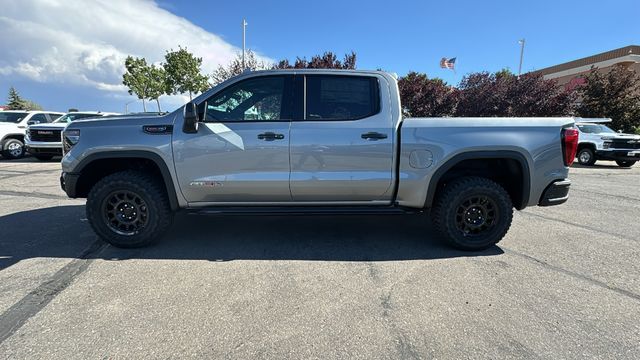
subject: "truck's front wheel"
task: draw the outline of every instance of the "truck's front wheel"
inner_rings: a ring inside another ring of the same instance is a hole
[[[94,185],[87,197],[86,212],[87,218],[95,232],[104,240],[117,247],[131,248],[144,246],[153,242],[161,237],[171,225],[173,216],[164,186],[152,177],[144,173],[135,171],[123,171],[105,177]]]
[[[447,184],[439,195],[432,213],[432,217],[435,227],[448,241],[453,246],[460,249],[474,251],[485,249],[499,242],[507,232],[512,222],[513,206],[508,193],[498,184],[486,178],[478,177],[462,177]]]

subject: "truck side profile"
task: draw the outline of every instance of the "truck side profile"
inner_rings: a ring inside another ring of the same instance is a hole
[[[87,198],[87,218],[98,235],[115,246],[126,247],[143,246],[159,238],[170,226],[174,212],[182,209],[205,214],[292,213],[323,214],[429,213],[437,230],[455,247],[467,250],[478,250],[494,245],[503,238],[511,224],[513,209],[561,204],[567,200],[569,187],[568,170],[576,154],[578,135],[573,118],[403,118],[396,77],[378,71],[294,70],[249,72],[231,79],[209,90],[177,110],[165,116],[102,120],[80,120],[69,125],[63,133],[62,187],[71,198]]]

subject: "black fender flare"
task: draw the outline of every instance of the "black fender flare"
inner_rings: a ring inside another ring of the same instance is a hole
[[[435,197],[438,183],[445,173],[459,163],[466,160],[479,159],[508,159],[515,160],[520,164],[523,176],[523,194],[521,204],[514,204],[517,209],[521,209],[527,206],[529,200],[531,188],[530,173],[530,168],[527,160],[524,155],[516,151],[508,150],[502,150],[500,151],[471,151],[458,154],[449,159],[437,169],[431,178],[428,188],[424,206],[428,208],[432,207]]]
[[[94,161],[103,159],[124,158],[140,158],[152,161],[159,169],[164,181],[170,204],[172,210],[177,210],[179,206],[176,189],[170,172],[168,166],[161,156],[151,151],[143,150],[124,150],[122,151],[105,151],[92,154],[82,159],[74,169],[73,174],[80,175],[85,167]]]

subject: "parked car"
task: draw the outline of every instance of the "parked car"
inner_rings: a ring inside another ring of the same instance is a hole
[[[65,114],[53,122],[46,124],[38,124],[30,125],[27,130],[25,136],[25,144],[27,151],[39,160],[50,160],[55,156],[62,156],[62,145],[61,134],[63,129],[70,123],[77,120],[99,117],[120,115],[116,113],[112,113],[95,111],[84,111],[82,112],[72,112]]]
[[[87,198],[86,213],[92,228],[103,239],[118,247],[139,247],[160,238],[170,226],[174,212],[181,209],[201,214],[403,214],[430,213],[436,228],[453,246],[467,250],[484,249],[499,242],[511,226],[514,207],[559,205],[567,200],[570,183],[567,176],[577,148],[578,133],[571,118],[403,118],[396,76],[378,71],[312,70],[295,69],[248,72],[216,86],[170,114],[154,117],[95,119],[71,123],[62,134],[65,154],[62,160],[61,186],[70,198]],[[288,219],[265,231],[286,231]]]
[[[601,123],[611,122],[611,119],[577,119],[576,125],[579,132],[579,141],[577,157],[580,165],[591,166],[598,160],[613,160],[621,167],[632,167],[640,158],[640,135],[618,133]]]
[[[50,123],[65,114],[60,112],[38,111],[4,110],[6,111],[0,111],[0,152],[4,158],[11,159],[17,159],[23,157],[25,153],[24,138],[28,124],[37,124]]]

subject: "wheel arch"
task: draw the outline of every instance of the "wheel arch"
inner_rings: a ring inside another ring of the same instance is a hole
[[[24,143],[25,139],[24,141],[25,136],[24,134],[16,133],[9,133],[11,134],[7,134],[0,140],[0,144],[2,144],[5,140],[10,139],[16,139]]]
[[[88,193],[96,182],[108,175],[120,171],[134,169],[149,170],[156,171],[160,176],[164,184],[172,210],[177,210],[179,207],[175,185],[168,166],[161,156],[151,151],[139,150],[128,150],[124,151],[110,151],[100,152],[89,155],[80,161],[72,173],[79,175],[75,187],[75,197],[86,197]]]
[[[483,173],[482,166],[486,166],[491,167],[504,161],[508,165],[508,173],[515,171],[520,181],[518,182],[519,186],[511,185],[504,186],[511,197],[514,205],[519,210],[524,209],[527,205],[529,200],[531,188],[531,175],[529,163],[524,155],[516,151],[510,150],[502,151],[473,151],[465,152],[455,155],[440,166],[435,172],[430,181],[424,206],[431,209],[435,200],[438,189],[445,185],[450,175],[451,179],[462,176],[483,176],[495,180],[496,176],[486,172],[487,170]],[[483,165],[465,172],[465,165],[475,162]]]

